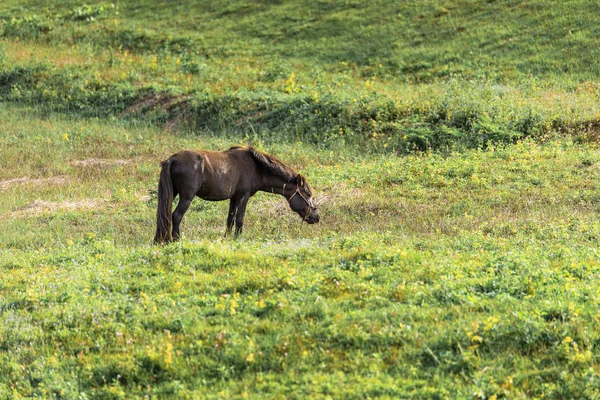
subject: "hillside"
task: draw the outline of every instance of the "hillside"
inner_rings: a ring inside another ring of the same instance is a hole
[[[8,100],[85,116],[125,116],[212,132],[230,131],[241,137],[251,135],[270,140],[290,136],[327,147],[348,143],[379,152],[478,147],[489,142],[513,142],[520,138],[569,133],[587,137],[596,133],[599,65],[597,50],[600,38],[593,21],[598,4],[592,1],[546,2],[495,1],[431,2],[286,1],[276,2],[180,2],[175,6],[167,2],[144,1],[86,6],[76,2],[8,2],[0,5],[3,72],[0,76],[0,94]]]
[[[146,53],[164,50],[223,60],[233,57],[245,56],[256,62],[306,63],[308,67],[335,68],[335,64],[348,63],[365,75],[369,74],[407,81],[425,81],[456,74],[469,78],[480,77],[509,81],[532,77],[574,81],[595,79],[599,72],[599,63],[594,51],[599,39],[594,17],[600,10],[598,2],[581,0],[563,2],[533,1],[465,1],[393,2],[380,0],[366,3],[359,1],[230,1],[226,2],[184,1],[173,4],[169,1],[101,2],[89,7],[78,1],[26,1],[12,2],[8,0],[1,5],[0,12],[5,23],[4,37],[34,37],[47,44],[108,45]],[[29,19],[29,28],[12,28],[11,19]]]

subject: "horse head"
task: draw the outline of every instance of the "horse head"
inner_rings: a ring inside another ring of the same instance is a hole
[[[298,174],[296,177],[296,187],[294,191],[288,199],[289,204],[291,209],[299,215],[303,220],[310,224],[319,223],[319,216],[316,203],[313,197],[311,188],[302,175]]]

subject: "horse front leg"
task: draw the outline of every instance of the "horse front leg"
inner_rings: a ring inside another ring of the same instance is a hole
[[[227,220],[227,224],[225,236],[226,236],[231,233],[233,226],[238,204],[239,202],[237,198],[232,198],[230,201],[229,210]]]
[[[238,205],[237,204],[237,209],[235,219],[235,226],[236,224],[235,233],[236,238],[240,235],[242,231],[244,218],[247,204],[250,196],[249,194],[244,194],[241,198]]]

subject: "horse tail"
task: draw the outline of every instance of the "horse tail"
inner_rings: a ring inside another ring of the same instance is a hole
[[[172,204],[174,196],[173,186],[171,176],[171,159],[161,162],[162,169],[159,180],[158,191],[157,225],[157,227],[154,242],[158,244],[172,241]]]

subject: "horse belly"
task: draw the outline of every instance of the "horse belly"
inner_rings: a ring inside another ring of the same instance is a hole
[[[221,201],[226,200],[231,198],[231,196],[220,194],[200,194],[200,192],[197,196],[204,200],[211,201]]]
[[[199,191],[197,196],[205,200],[214,201],[220,201],[229,199],[233,197],[236,191],[237,184],[237,180],[231,179],[231,177],[223,176],[216,179],[210,179],[210,181],[205,182]]]
[[[196,195],[202,199],[212,201],[219,201],[228,199],[232,197],[231,191],[226,188],[219,187],[215,187],[211,185],[207,185],[205,184],[199,191]]]

